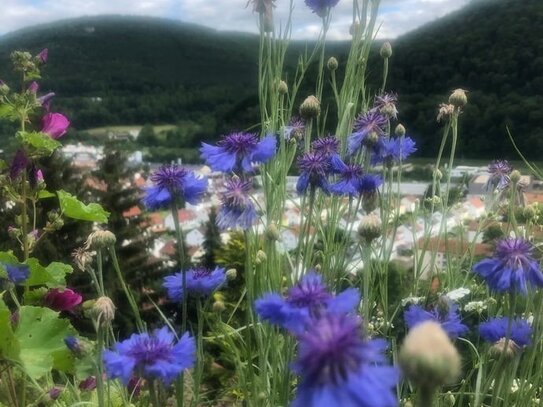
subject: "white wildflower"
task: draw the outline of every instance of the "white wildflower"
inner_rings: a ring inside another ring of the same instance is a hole
[[[420,297],[410,296],[401,300],[401,304],[402,306],[406,306],[408,304],[418,304],[424,301],[425,297]]]
[[[481,313],[485,310],[487,309],[487,305],[482,301],[471,301],[464,306],[464,311],[469,312],[474,312]]]
[[[458,301],[471,293],[470,289],[462,287],[457,289],[453,290],[446,294],[446,295],[450,300],[454,301]]]

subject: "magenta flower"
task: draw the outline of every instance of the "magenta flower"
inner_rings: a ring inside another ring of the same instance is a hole
[[[63,115],[59,113],[48,113],[43,117],[42,122],[42,132],[48,134],[52,139],[57,139],[61,137],[66,133],[68,128],[70,125],[70,121]]]
[[[48,50],[49,49],[45,48],[37,54],[36,58],[43,64],[46,64],[48,59]]]
[[[78,305],[82,302],[82,296],[78,293],[68,288],[66,288],[63,290],[56,288],[48,291],[44,298],[44,305],[56,311],[71,311]]]

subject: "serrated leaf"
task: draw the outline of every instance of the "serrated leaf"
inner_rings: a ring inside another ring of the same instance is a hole
[[[46,268],[41,265],[37,259],[33,258],[29,258],[25,263],[29,266],[29,270],[30,272],[29,277],[22,285],[29,287],[34,286],[46,284],[54,280],[53,278]]]
[[[39,190],[38,197],[40,199],[44,199],[51,198],[56,196],[55,194],[50,192],[46,190],[41,190],[40,192]]]
[[[26,146],[31,148],[36,152],[43,154],[50,155],[58,148],[62,145],[62,144],[48,135],[44,133],[38,132],[18,132],[17,136]]]
[[[75,331],[71,326],[68,320],[59,318],[58,313],[47,308],[30,306],[22,306],[19,312],[20,316],[19,325],[15,332],[15,336],[19,342],[20,348],[19,358],[26,373],[34,379],[38,379],[51,371],[55,364],[55,356],[60,357],[61,353],[66,347],[63,339],[67,336],[74,335]],[[62,366],[61,360],[57,360],[59,366]]]
[[[78,200],[78,199],[66,191],[60,190],[57,193],[59,200],[61,209],[64,215],[70,218],[75,219],[103,223],[107,223],[109,214],[109,212],[105,211],[102,206],[96,203],[92,203],[87,205]]]
[[[51,278],[48,282],[47,285],[51,287],[65,286],[65,278],[67,274],[71,274],[73,272],[73,268],[69,265],[63,263],[55,262],[51,262],[46,268],[47,271]]]

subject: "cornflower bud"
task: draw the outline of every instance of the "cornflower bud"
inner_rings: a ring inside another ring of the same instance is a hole
[[[338,67],[338,62],[336,58],[332,56],[332,57],[329,58],[327,62],[327,68],[331,71],[335,71]]]
[[[91,233],[88,237],[85,246],[86,249],[96,250],[106,248],[112,246],[116,243],[116,239],[115,235],[111,232],[106,230],[98,230]]]
[[[510,179],[512,183],[517,184],[521,179],[521,173],[517,170],[513,170],[510,175]]]
[[[96,321],[98,325],[103,326],[109,325],[113,320],[115,316],[115,312],[116,308],[112,301],[109,297],[103,296],[97,299],[91,309],[91,315]]]
[[[311,95],[304,100],[300,106],[300,115],[305,119],[312,119],[317,117],[320,113],[320,102],[315,96]]]
[[[467,91],[460,88],[453,91],[449,98],[449,103],[452,105],[457,108],[461,108],[465,106],[468,102],[466,93]]]
[[[385,59],[387,59],[391,57],[392,55],[392,48],[390,42],[387,41],[383,43],[380,49],[380,56]]]
[[[280,240],[281,238],[277,225],[272,223],[267,227],[266,234],[267,238],[271,240],[276,241]]]
[[[0,95],[4,96],[8,94],[10,90],[9,86],[4,82],[5,81],[0,80]]]
[[[222,313],[226,308],[225,304],[223,301],[217,300],[219,301],[215,301],[212,306],[213,311],[217,313]]]
[[[399,137],[401,137],[405,135],[406,134],[406,130],[404,126],[402,124],[398,124],[395,129],[395,135]]]
[[[230,268],[232,269],[228,269],[225,274],[226,274],[226,276],[227,280],[231,281],[236,279],[237,275],[237,270],[234,268]]]
[[[287,94],[288,92],[288,87],[287,83],[283,80],[280,80],[277,87],[278,93],[281,95]]]
[[[358,230],[358,234],[361,240],[363,240],[368,246],[376,239],[381,236],[381,228],[382,224],[380,219],[375,213],[371,213],[362,218],[359,224]]]
[[[267,256],[265,252],[261,250],[258,250],[255,261],[256,264],[260,264],[266,261],[267,260]]]

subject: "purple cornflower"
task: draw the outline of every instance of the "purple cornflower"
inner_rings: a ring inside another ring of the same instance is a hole
[[[331,161],[331,165],[334,172],[339,174],[340,180],[329,187],[330,192],[339,195],[358,195],[361,191],[361,182],[363,175],[363,171],[361,166],[357,164],[345,164],[337,155],[332,157]]]
[[[461,323],[461,319],[457,305],[449,301],[445,301],[434,305],[431,310],[426,310],[417,305],[411,305],[404,313],[404,319],[409,329],[411,329],[420,323],[426,321],[433,321],[438,322],[450,338],[454,339],[468,332],[469,330],[467,326]]]
[[[387,116],[387,117],[397,119],[398,111],[396,106],[397,102],[397,95],[393,93],[385,93],[375,97],[374,105],[374,109],[378,110],[381,113]]]
[[[533,245],[525,239],[519,238],[507,238],[499,241],[496,245],[494,256],[483,260],[473,266],[473,271],[484,279],[489,287],[493,290],[499,292],[519,292],[523,294],[527,294],[527,287],[528,283],[535,286],[543,287],[543,278],[538,261],[532,257]]]
[[[16,152],[10,165],[9,171],[9,175],[12,181],[13,180],[17,179],[26,169],[29,164],[29,160],[23,150],[18,149]]]
[[[304,136],[305,130],[305,123],[302,119],[298,118],[294,118],[290,121],[289,125],[284,127],[283,134],[286,140],[293,138],[297,140],[301,140]]]
[[[502,347],[507,337],[508,339],[512,350],[527,346],[531,343],[532,329],[528,322],[524,319],[516,318],[512,320],[507,317],[499,317],[480,324],[479,329],[480,336],[486,341],[499,346],[501,343]]]
[[[293,365],[293,370],[301,377],[292,407],[338,407],[342,406],[361,407],[393,407],[397,405],[394,389],[399,379],[399,372],[393,367],[388,365],[384,353],[387,346],[384,340],[369,340],[362,337],[360,318],[350,315],[327,313],[311,321],[306,331],[298,335],[298,356]]]
[[[505,189],[510,183],[510,175],[513,169],[509,162],[505,160],[495,160],[490,163],[488,167],[488,171],[490,174],[489,178],[485,186],[486,190],[492,190],[496,189],[501,190]]]
[[[287,292],[286,299],[276,293],[269,293],[255,301],[255,308],[260,318],[293,332],[300,332],[304,330],[305,326],[312,318],[317,316],[326,310],[333,313],[348,313],[353,311],[358,305],[360,298],[358,291],[354,289],[348,289],[335,296],[330,293],[321,276],[310,270]]]
[[[338,149],[339,145],[339,140],[334,136],[325,136],[327,137],[322,137],[315,140],[311,143],[311,147],[313,152],[324,155],[329,157],[337,154]]]
[[[406,160],[410,155],[416,151],[415,142],[409,137],[398,137],[400,138],[391,137],[387,139],[383,138],[380,142],[379,154],[372,155],[372,162],[374,165],[381,162],[388,163],[400,162]]]
[[[124,385],[128,385],[134,374],[150,379],[160,378],[167,386],[185,370],[192,367],[195,362],[196,345],[193,337],[186,333],[175,344],[175,337],[166,326],[151,333],[134,334],[124,341],[115,343],[113,351],[105,350],[103,354],[103,359],[108,378],[119,378]]]
[[[276,149],[276,141],[275,136],[269,135],[259,140],[256,134],[239,132],[226,136],[215,146],[203,143],[201,149],[201,156],[212,169],[216,171],[227,172],[242,170],[246,172],[253,172],[253,163],[264,163],[268,161],[275,155]]]
[[[208,296],[223,285],[225,284],[226,278],[225,269],[217,267],[213,270],[201,267],[190,269],[186,272],[186,293],[198,296]],[[163,287],[167,289],[168,297],[175,302],[182,302],[184,297],[183,284],[183,273],[179,272],[164,278]]]
[[[151,175],[151,179],[154,185],[145,189],[144,204],[151,209],[158,209],[168,207],[175,198],[192,204],[196,204],[207,190],[207,179],[196,177],[194,173],[182,167],[175,165],[166,165],[157,170]]]
[[[380,138],[385,134],[385,128],[388,122],[387,118],[377,110],[373,109],[360,115],[355,121],[353,135],[352,133],[348,140],[348,148],[349,154],[354,154],[361,149],[363,145],[374,150],[379,143]]]
[[[234,177],[226,182],[226,190],[223,194],[222,199],[222,204],[217,217],[217,225],[222,229],[234,228],[238,227],[244,230],[249,229],[255,222],[257,215],[254,205],[249,196],[249,192],[252,186],[252,180],[243,180],[237,177]]]
[[[8,280],[12,282],[13,284],[18,285],[24,283],[28,278],[30,274],[29,266],[25,265],[12,265],[6,264],[5,267],[7,274]]]
[[[327,177],[331,169],[330,158],[322,154],[311,152],[306,152],[298,158],[298,166],[301,172],[296,186],[298,193],[302,194],[306,191],[308,187],[315,188],[319,187],[327,194],[329,185],[328,182]]]
[[[305,0],[305,4],[316,14],[320,17],[325,17],[328,13],[330,9],[334,7],[338,4],[339,0]]]

